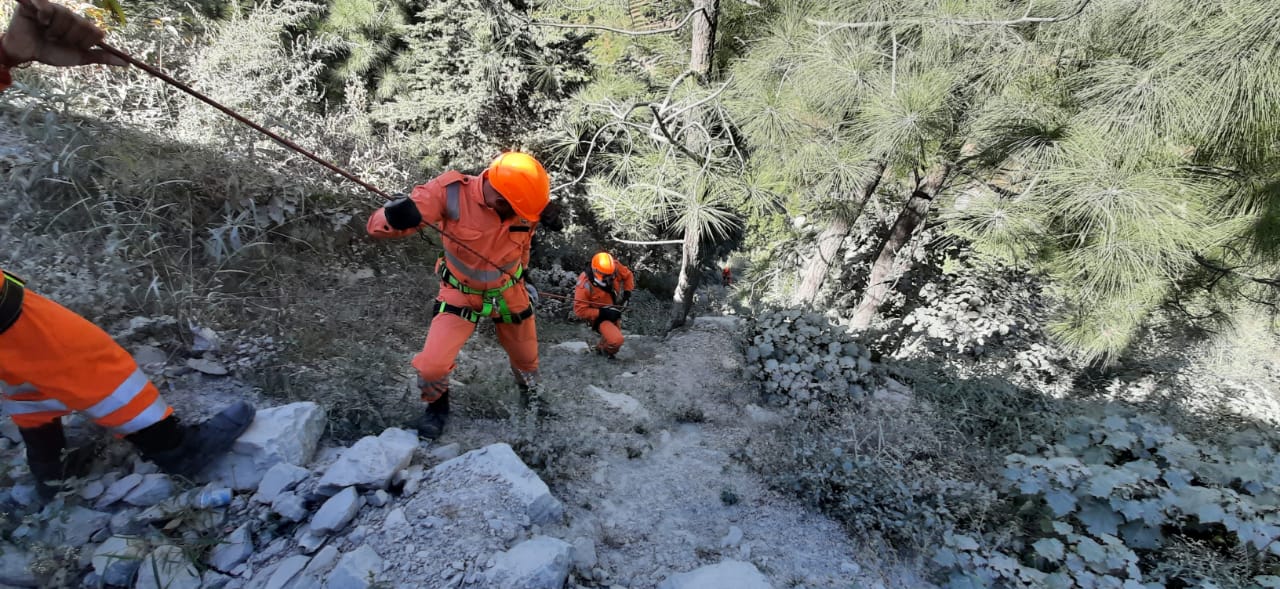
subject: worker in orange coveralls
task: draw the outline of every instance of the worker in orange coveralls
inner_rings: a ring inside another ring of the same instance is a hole
[[[601,252],[593,257],[590,268],[580,275],[575,291],[574,313],[578,317],[591,323],[593,329],[602,336],[594,350],[612,360],[625,342],[620,327],[622,313],[621,309],[627,305],[634,289],[634,276],[630,269],[618,262],[609,253]]]
[[[191,477],[228,449],[253,421],[255,408],[244,402],[235,403],[208,421],[194,425],[183,425],[130,355],[99,328],[69,310],[33,292],[14,275],[0,274],[0,405],[18,427],[25,444],[28,463],[42,498],[49,499],[59,490],[56,481],[81,474],[93,455],[87,447],[68,452],[61,418],[74,411],[86,414],[93,422],[133,443],[144,457],[171,474]],[[57,67],[95,64],[126,65],[117,58],[93,48],[105,35],[90,22],[64,7],[42,0],[29,0],[19,5],[0,43],[0,91],[12,84],[10,68],[36,61]]]
[[[373,213],[366,229],[376,239],[408,236],[429,224],[441,230],[444,252],[435,267],[440,276],[440,289],[433,306],[433,317],[423,350],[412,358],[422,399],[428,404],[417,424],[419,434],[432,440],[442,435],[449,410],[449,373],[456,367],[455,358],[482,318],[495,320],[498,340],[507,353],[525,407],[537,409],[538,350],[533,306],[538,300],[537,292],[525,277],[534,229],[549,201],[549,178],[543,166],[533,157],[521,152],[502,153],[479,177],[449,171],[414,189],[407,198],[399,198]]]

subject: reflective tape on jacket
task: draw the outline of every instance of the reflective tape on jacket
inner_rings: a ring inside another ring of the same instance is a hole
[[[149,381],[145,374],[138,368],[107,397],[85,410],[88,415],[95,420],[100,420],[125,407],[143,392]]]
[[[508,286],[504,284],[516,279],[512,275],[526,262],[535,223],[516,216],[504,219],[486,203],[484,193],[485,173],[478,176],[465,176],[456,172],[447,172],[428,183],[431,193],[423,196],[433,203],[429,221],[440,224],[440,228],[445,234],[442,239],[446,265],[456,279],[470,288],[483,291]]]
[[[453,221],[457,221],[460,217],[460,196],[461,182],[454,182],[446,186],[446,214],[447,218]]]
[[[145,409],[132,419],[118,426],[108,428],[116,434],[126,435],[135,433],[159,422],[165,418],[169,413],[169,407],[162,398],[158,398]]]
[[[460,258],[447,248],[444,251],[445,259],[449,266],[450,271],[457,277],[467,283],[474,284],[489,283],[501,280],[512,274],[521,261],[516,260],[504,265],[499,269],[486,269],[473,267],[463,262]]]
[[[69,412],[69,409],[62,403],[54,399],[32,400],[16,400],[5,398],[0,404],[6,413],[12,416],[21,415],[50,412]]]

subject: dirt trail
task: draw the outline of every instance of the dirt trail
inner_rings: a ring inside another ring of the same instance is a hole
[[[774,490],[733,456],[751,436],[772,435],[779,422],[770,412],[750,405],[758,400],[755,386],[744,371],[739,322],[731,318],[708,318],[667,338],[631,335],[618,361],[569,351],[557,345],[591,340],[585,326],[550,321],[541,326],[542,369],[555,415],[536,428],[495,417],[489,392],[509,386],[462,382],[455,394],[460,414],[440,443],[460,442],[464,450],[495,442],[526,438],[521,450],[566,505],[568,530],[560,537],[594,539],[604,577],[597,586],[653,587],[673,571],[685,571],[727,558],[752,562],[779,587],[922,586],[921,580],[868,567],[840,525]],[[471,343],[460,374],[502,375],[501,352],[483,335]]]

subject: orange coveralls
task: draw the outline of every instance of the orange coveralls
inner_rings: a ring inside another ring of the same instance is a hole
[[[13,324],[0,334],[0,404],[19,428],[35,428],[52,422],[73,411],[85,412],[94,422],[120,436],[135,433],[168,417],[173,411],[129,354],[101,329],[69,310],[24,288],[17,279],[6,275],[0,295],[0,307],[22,295],[21,313]]]
[[[623,291],[634,291],[634,274],[625,266],[618,262],[611,288],[603,288],[592,282],[588,272],[580,275],[575,291],[574,312],[577,317],[594,324],[599,316],[601,306],[617,305]],[[617,354],[624,342],[619,322],[603,321],[594,327],[602,337],[597,345],[598,349],[608,355]]]
[[[495,319],[498,340],[507,353],[516,381],[522,385],[533,385],[538,373],[536,324],[530,299],[520,279],[529,260],[532,235],[536,224],[516,216],[505,220],[485,204],[482,189],[484,176],[471,176],[449,171],[414,189],[410,197],[423,217],[423,226],[397,231],[387,223],[384,209],[375,210],[367,224],[367,233],[376,238],[396,238],[413,234],[428,224],[438,227],[452,237],[443,237],[444,253],[436,268],[442,264],[456,284],[442,277],[432,320],[423,350],[413,358],[412,364],[423,380],[422,399],[429,403],[439,399],[448,390],[449,374],[455,367],[457,354],[475,329],[477,320],[485,316]],[[478,291],[489,291],[489,295],[465,293],[459,286]],[[501,309],[505,305],[512,322],[505,322]],[[468,246],[480,256],[463,249],[460,244]],[[477,314],[465,319],[459,312]]]

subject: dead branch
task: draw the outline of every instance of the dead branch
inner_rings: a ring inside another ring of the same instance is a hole
[[[634,36],[645,36],[672,33],[681,30],[696,13],[703,12],[703,8],[699,7],[692,10],[677,24],[667,28],[638,31],[634,31],[598,25],[543,22],[544,21],[530,21],[530,25],[559,28],[601,30],[623,35]]]
[[[831,32],[847,29],[867,29],[898,25],[946,24],[964,26],[1014,26],[1024,24],[1040,24],[1062,22],[1076,18],[1091,4],[1093,0],[1082,0],[1075,10],[1068,14],[1050,17],[1033,17],[1029,15],[1029,11],[1020,18],[1004,20],[967,20],[943,18],[923,18],[858,22],[846,22],[828,21],[809,18],[806,22],[821,27],[832,27]]]
[[[666,245],[683,244],[684,240],[670,240],[648,241],[638,241],[622,239],[617,237],[612,237],[613,240],[622,243],[633,245]]]

